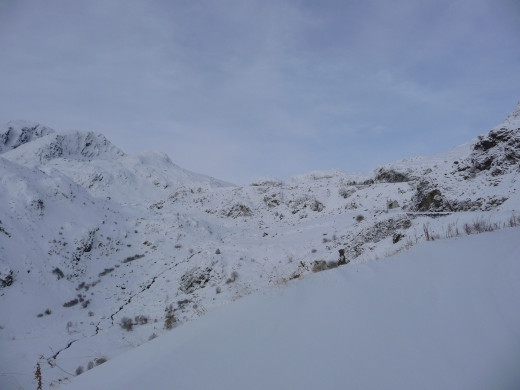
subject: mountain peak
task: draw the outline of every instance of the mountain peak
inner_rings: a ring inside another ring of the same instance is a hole
[[[42,137],[55,132],[53,129],[40,125],[39,123],[19,120],[8,122],[7,124],[0,126],[0,154],[16,148],[35,139]]]

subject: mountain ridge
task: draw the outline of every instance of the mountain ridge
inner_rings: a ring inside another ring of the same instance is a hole
[[[507,120],[469,143],[437,155],[402,160],[378,167],[367,175],[347,173],[339,170],[310,172],[287,180],[263,179],[240,187],[181,169],[161,152],[144,152],[136,156],[126,155],[101,135],[77,132],[64,136],[35,124],[19,126],[19,136],[27,126],[29,137],[13,138],[2,135],[6,148],[0,155],[0,309],[9,315],[0,319],[0,343],[5,353],[0,359],[2,388],[30,387],[36,362],[40,363],[47,387],[59,385],[83,369],[128,350],[220,306],[256,291],[265,291],[313,273],[347,263],[356,264],[372,261],[407,249],[421,241],[517,225],[520,196],[518,189],[520,150],[518,116],[520,103]],[[7,372],[24,372],[20,377]]]

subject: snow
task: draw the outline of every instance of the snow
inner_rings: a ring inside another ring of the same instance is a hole
[[[40,125],[40,124],[33,122],[18,120],[20,121],[12,121],[4,125],[0,125],[0,153],[15,149],[20,146],[26,143],[54,132],[54,130]]]
[[[519,164],[520,160],[520,128],[514,112],[502,125],[465,145],[434,156],[419,157],[388,164],[367,175],[345,173],[339,170],[314,171],[283,182],[273,178],[260,179],[248,186],[236,187],[213,178],[184,170],[161,152],[144,152],[134,156],[125,154],[102,135],[89,132],[57,133],[40,125],[23,122],[9,123],[0,134],[0,327],[0,389],[33,388],[35,363],[40,362],[45,389],[55,388],[73,378],[79,366],[86,369],[100,358],[112,360],[144,343],[154,334],[162,338],[184,330],[190,321],[225,312],[227,303],[256,302],[250,294],[276,291],[295,280],[320,280],[325,276],[312,274],[316,261],[336,265],[342,249],[350,263],[337,270],[352,283],[362,283],[357,290],[332,289],[337,283],[330,279],[331,293],[342,297],[341,306],[353,295],[369,306],[358,313],[370,318],[372,303],[379,299],[363,286],[370,286],[370,272],[389,260],[376,262],[419,245],[429,237],[437,239],[465,235],[467,230],[501,229],[520,224]],[[320,313],[322,303],[314,302],[310,313],[287,302],[287,308],[301,321]],[[145,315],[149,322],[136,324],[129,333],[120,326],[122,319]],[[343,327],[328,318],[316,332],[323,333]],[[164,329],[169,311],[176,317],[175,330]],[[400,270],[410,283],[415,279],[414,268]],[[400,329],[410,331],[404,323],[399,329],[386,325],[398,339]],[[428,305],[436,305],[426,296],[417,296]],[[389,314],[381,302],[374,307]],[[436,326],[443,325],[422,312]],[[348,346],[360,346],[348,338]],[[353,358],[341,356],[350,365]],[[417,323],[429,330],[429,324]]]
[[[519,100],[516,107],[510,115],[506,118],[505,123],[510,126],[520,126],[520,102]]]
[[[102,135],[91,132],[72,131],[66,134],[59,134],[44,127],[44,132],[38,130],[43,127],[35,125],[24,132],[37,133],[38,136],[25,137],[26,142],[12,147],[10,141],[13,136],[7,138],[4,152],[0,141],[0,152],[3,158],[28,167],[38,167],[47,173],[56,170],[69,177],[92,193],[96,197],[109,197],[121,203],[134,203],[159,201],[167,196],[171,190],[183,185],[219,187],[232,185],[207,176],[184,170],[176,165],[163,153],[150,151],[134,156],[127,155]],[[23,131],[15,127],[17,134]],[[14,128],[8,123],[8,128]]]
[[[374,263],[352,265],[317,274],[267,293],[250,296],[228,305],[110,361],[76,378],[65,388],[71,390],[99,388],[122,389],[136,388],[229,389],[338,389],[351,388],[374,389],[516,389],[520,383],[520,373],[517,366],[520,356],[520,287],[519,228],[479,235],[421,244],[406,253]]]

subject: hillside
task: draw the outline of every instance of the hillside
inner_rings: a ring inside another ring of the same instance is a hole
[[[437,155],[411,158],[379,167],[369,174],[351,174],[340,171],[315,171],[286,180],[263,179],[242,188],[179,168],[163,153],[146,152],[136,156],[127,155],[100,134],[79,131],[61,134],[38,124],[15,121],[4,126],[0,135],[0,309],[4,314],[0,319],[0,388],[33,388],[35,364],[40,363],[45,388],[54,387],[107,359],[111,359],[208,312],[257,291],[267,291],[319,271],[347,264],[341,271],[401,252],[422,241],[458,236],[511,227],[520,223],[519,175],[520,171],[520,104],[504,123],[466,144]]]
[[[517,366],[520,350],[520,312],[516,309],[520,296],[520,263],[517,258],[520,248],[517,238],[520,230],[516,228],[480,235],[420,244],[408,252],[377,262],[353,265],[317,274],[263,294],[255,294],[215,311],[196,321],[182,326],[171,333],[122,355],[75,379],[66,389],[83,390],[95,388],[126,389],[132,388],[233,389],[346,389],[473,389],[517,389],[520,382]]]

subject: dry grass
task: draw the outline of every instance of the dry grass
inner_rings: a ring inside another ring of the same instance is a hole
[[[442,234],[434,233],[429,223],[423,224],[423,230],[425,241],[433,241],[442,238],[450,238],[459,237],[465,235],[477,234],[494,231],[509,227],[516,227],[520,225],[520,217],[513,212],[510,218],[505,222],[493,222],[488,219],[487,220],[483,217],[476,218],[473,222],[463,224],[461,228],[459,228],[458,222],[449,223]]]

